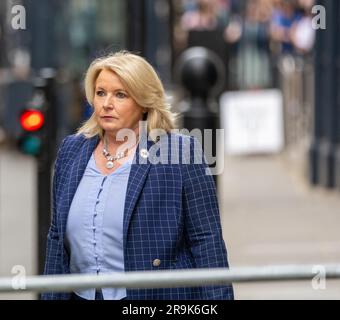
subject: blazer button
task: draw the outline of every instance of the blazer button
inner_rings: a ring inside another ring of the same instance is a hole
[[[152,263],[154,267],[156,267],[160,266],[161,262],[161,260],[160,259],[156,259],[152,261],[154,262]]]

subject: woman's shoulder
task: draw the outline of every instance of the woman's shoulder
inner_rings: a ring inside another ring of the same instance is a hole
[[[160,139],[162,143],[162,140],[167,139],[167,143],[176,143],[182,145],[180,144],[192,143],[194,138],[193,136],[182,133],[181,132],[176,130],[177,131],[171,132],[170,132],[165,135]]]
[[[72,155],[73,156],[74,154],[79,152],[86,143],[91,144],[92,141],[95,145],[95,141],[97,140],[97,137],[88,138],[86,137],[82,134],[73,134],[66,136],[62,141],[59,147],[58,155],[59,159],[62,155],[63,158],[68,155]]]
[[[200,141],[200,139],[194,136],[185,134],[180,132],[172,132],[167,134],[160,138],[159,144],[159,148],[167,160],[170,156],[171,160],[176,162],[175,164],[186,164],[197,163],[197,158],[202,158],[202,154],[203,150]]]
[[[170,133],[168,134],[168,138],[171,144],[172,145],[177,146],[183,150],[189,149],[188,150],[192,149],[201,148],[201,140],[200,138],[193,135],[186,134],[179,131],[180,132]]]
[[[68,135],[63,139],[62,144],[69,144],[78,143],[87,139],[86,138],[83,134],[71,134],[69,135]]]
[[[82,134],[72,134],[67,136],[62,140],[60,147],[61,148],[66,148],[79,146],[91,139],[86,137]]]

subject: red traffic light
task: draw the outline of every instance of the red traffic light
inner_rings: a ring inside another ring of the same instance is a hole
[[[32,110],[28,109],[29,110],[24,110],[20,118],[20,123],[23,129],[27,131],[34,131],[38,130],[43,126],[44,122],[44,116],[41,111],[36,110]]]

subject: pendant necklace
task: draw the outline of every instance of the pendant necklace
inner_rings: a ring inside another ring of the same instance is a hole
[[[107,141],[104,136],[104,145],[102,153],[107,160],[106,167],[108,169],[112,169],[114,165],[114,162],[126,156],[129,149],[124,150],[126,151],[118,152],[116,156],[112,156],[108,151]],[[133,147],[137,144],[138,143],[136,143]]]

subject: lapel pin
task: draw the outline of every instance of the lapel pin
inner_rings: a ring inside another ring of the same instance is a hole
[[[143,148],[143,149],[140,150],[140,156],[145,159],[148,158],[149,154],[148,150],[147,150]]]

